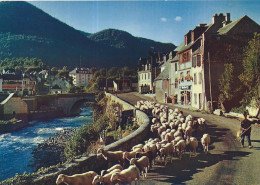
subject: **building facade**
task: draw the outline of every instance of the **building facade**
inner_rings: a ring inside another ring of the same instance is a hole
[[[207,110],[216,108],[217,106],[219,94],[219,80],[224,70],[224,64],[228,63],[232,63],[236,74],[240,74],[242,71],[243,49],[251,38],[255,32],[260,32],[260,26],[247,16],[244,16],[232,22],[230,19],[230,14],[228,13],[225,15],[221,14],[215,14],[212,19],[212,23],[208,24],[200,24],[186,34],[184,38],[184,44],[177,53],[179,64],[179,86],[178,101],[182,104],[191,106],[197,109]]]
[[[15,93],[19,95],[19,96],[28,95],[35,95],[36,89],[36,81],[32,79],[26,75],[12,74],[2,74],[0,77],[0,90],[1,92],[6,94]]]
[[[140,58],[138,62],[138,92],[142,94],[145,93],[155,93],[155,85],[154,81],[155,79],[160,73],[161,72],[160,65],[161,64],[166,61],[166,55],[162,55],[162,58],[161,58],[159,53],[150,53],[148,57],[146,58]]]
[[[76,86],[87,86],[89,81],[90,81],[93,76],[94,75],[90,72],[89,68],[75,68],[74,70],[70,71],[69,76],[71,76],[73,79],[73,84]]]

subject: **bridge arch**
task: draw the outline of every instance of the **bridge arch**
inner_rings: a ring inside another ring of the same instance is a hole
[[[87,98],[81,98],[83,99],[79,99],[73,103],[69,109],[69,114],[71,115],[75,115],[79,113],[80,113],[80,109],[83,105],[87,103],[87,104],[91,105],[89,104],[93,102],[94,101],[91,101]]]

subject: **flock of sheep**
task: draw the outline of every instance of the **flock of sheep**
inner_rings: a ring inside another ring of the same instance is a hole
[[[188,150],[190,153],[190,157],[192,157],[192,152],[196,157],[196,150],[199,143],[197,139],[191,135],[193,132],[199,130],[205,130],[206,122],[204,118],[195,119],[193,116],[189,115],[185,117],[182,112],[177,109],[171,109],[164,105],[149,101],[138,101],[135,107],[153,116],[151,128],[152,137],[143,143],[133,146],[131,151],[107,151],[101,148],[97,150],[97,155],[104,157],[112,167],[106,170],[103,170],[99,176],[95,171],[90,171],[82,174],[78,174],[71,176],[60,174],[57,179],[56,184],[64,183],[70,185],[78,185],[82,184],[87,185],[95,185],[99,183],[108,184],[110,185],[119,183],[126,183],[131,184],[131,182],[135,181],[135,185],[140,179],[140,173],[145,178],[149,169],[155,164],[155,160],[158,159],[157,162],[167,164],[168,160],[172,162],[173,157],[177,156],[181,159],[184,152]],[[209,134],[203,134],[201,141],[204,152],[207,153],[210,142],[210,138]],[[112,164],[116,164],[113,167]]]

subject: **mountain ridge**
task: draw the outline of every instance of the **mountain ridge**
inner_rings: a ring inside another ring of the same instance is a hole
[[[136,67],[138,58],[142,56],[146,56],[150,48],[154,47],[155,51],[168,52],[176,48],[173,44],[167,44],[156,42],[152,40],[143,38],[135,37],[128,33],[129,32],[113,29],[108,29],[92,34],[76,29],[62,22],[29,3],[20,1],[18,2],[0,2],[0,59],[16,57],[35,57],[40,58],[49,65],[61,66],[66,65],[72,67],[79,64],[81,59],[82,65],[100,67],[107,67],[113,65],[118,67],[123,66]]]

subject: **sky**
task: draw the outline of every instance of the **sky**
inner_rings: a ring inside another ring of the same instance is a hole
[[[31,1],[29,2],[54,17],[74,28],[80,30],[90,33],[95,33],[105,29],[112,28],[126,31],[135,36],[142,37],[162,42],[172,43],[178,46],[184,40],[184,36],[189,30],[193,29],[200,23],[212,23],[212,16],[216,13],[231,13],[231,20],[233,21],[245,15],[247,15],[260,25],[260,1],[256,0],[246,1],[241,0],[239,1],[232,0],[228,1],[169,1],[165,1]]]

